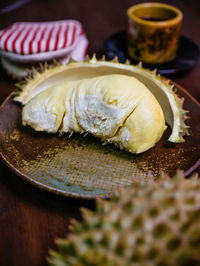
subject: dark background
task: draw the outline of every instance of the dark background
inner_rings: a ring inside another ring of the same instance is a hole
[[[46,265],[45,259],[48,249],[54,247],[54,239],[58,237],[63,237],[67,232],[67,227],[71,217],[80,218],[79,207],[84,206],[94,209],[94,201],[89,201],[77,200],[54,195],[40,190],[34,187],[22,180],[13,173],[1,162],[0,163],[0,252],[0,265],[4,266],[9,265],[21,265],[25,266],[38,265]],[[103,0],[99,1],[91,0],[33,0],[20,8],[4,14],[0,14],[0,30],[15,22],[24,21],[46,21],[68,19],[75,19],[81,22],[87,34],[89,42],[89,55],[102,50],[104,40],[113,34],[122,30],[126,29],[127,23],[126,11],[128,7],[142,1],[118,0]],[[200,47],[200,1],[196,0],[172,0],[170,1],[162,1],[176,6],[182,10],[184,15],[182,30],[182,34],[191,39]],[[194,68],[187,72],[169,77],[181,85],[200,102],[200,61],[198,61]],[[1,103],[14,88],[14,82],[0,68],[0,101]],[[6,5],[6,0],[1,1],[0,9]]]

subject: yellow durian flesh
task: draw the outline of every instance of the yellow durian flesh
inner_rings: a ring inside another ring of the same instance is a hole
[[[22,115],[23,125],[28,124],[37,130],[41,130],[54,133],[59,130],[61,132],[88,132],[98,137],[101,137],[104,142],[111,142],[133,153],[140,153],[154,146],[156,142],[160,139],[165,129],[165,119],[161,107],[155,98],[147,88],[139,81],[135,78],[123,75],[107,75],[92,78],[69,82],[65,82],[61,84],[47,89],[36,96],[32,100],[27,103],[23,109]],[[32,117],[29,115],[35,112],[41,113]],[[49,123],[49,128],[47,125],[47,120]],[[50,118],[54,115],[54,119]],[[37,118],[34,122],[35,117]]]
[[[162,136],[165,129],[164,119],[162,110],[155,104],[155,99],[149,95],[148,97],[143,97],[143,100],[139,102],[137,106],[120,129],[117,135],[108,141],[117,143],[121,148],[121,143],[123,143],[123,148],[127,149],[133,153],[140,153],[149,149],[155,145],[159,141]]]
[[[111,137],[115,135],[120,126],[121,127],[125,120],[142,99],[148,91],[146,90],[145,86],[136,79],[128,77],[121,75],[110,75],[108,76],[102,76],[90,79],[83,80],[78,82],[78,86],[75,90],[75,105],[76,117],[79,123],[84,130],[93,134],[99,137]]]
[[[65,101],[69,98],[70,92],[70,87],[67,91],[66,89],[68,81],[64,84],[51,87],[47,90],[45,90],[40,93],[35,97],[30,100],[28,104],[23,107],[22,112],[22,125],[28,125],[32,127],[38,131],[45,131],[51,133],[56,133],[60,127],[65,111]]]

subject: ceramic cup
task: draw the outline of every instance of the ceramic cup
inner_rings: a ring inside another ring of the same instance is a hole
[[[182,20],[183,16],[181,11],[175,7],[166,4],[160,3],[152,3],[142,3],[131,6],[128,10],[128,38],[127,43],[128,53],[130,57],[138,61],[142,61],[146,63],[153,64],[160,64],[165,63],[171,61],[175,59],[178,46],[179,36]]]

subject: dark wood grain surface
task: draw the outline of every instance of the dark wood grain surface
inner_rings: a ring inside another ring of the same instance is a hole
[[[21,265],[26,266],[47,264],[45,258],[48,253],[48,249],[55,247],[54,242],[55,238],[65,236],[71,218],[75,218],[80,219],[80,215],[79,208],[83,206],[91,208],[94,208],[94,201],[89,201],[77,200],[54,195],[34,187],[18,177],[1,162],[0,164],[0,265],[4,266],[9,265]],[[99,1],[89,0],[75,0],[71,1],[65,0],[34,0],[19,9],[0,15],[0,30],[8,26],[12,23],[19,21],[46,21],[66,19],[77,19],[82,23],[89,40],[89,55],[95,52],[99,53],[102,51],[104,39],[117,32],[126,29],[127,22],[126,11],[129,6],[140,1],[120,0],[103,0]],[[175,5],[183,11],[184,15],[184,19],[182,29],[182,34],[193,40],[200,47],[200,33],[199,29],[200,19],[200,1],[196,0],[172,0],[163,2]],[[169,77],[183,87],[200,102],[200,59],[194,68],[187,72]],[[13,82],[2,69],[0,69],[0,103],[4,100],[15,87]]]

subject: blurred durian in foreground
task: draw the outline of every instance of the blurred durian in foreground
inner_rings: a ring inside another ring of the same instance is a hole
[[[73,220],[70,228],[70,232],[66,238],[57,240],[57,251],[50,251],[50,255],[48,259],[49,264],[53,266],[60,266],[62,265],[71,266],[99,265],[110,266],[195,266],[200,265],[200,181],[195,174],[189,179],[185,179],[182,171],[177,171],[177,174],[171,178],[163,173],[157,180],[152,179],[146,182],[138,182],[134,184],[131,189],[116,191],[114,197],[108,200],[97,199],[96,211],[91,211],[86,209],[82,209],[83,221],[79,222]]]

